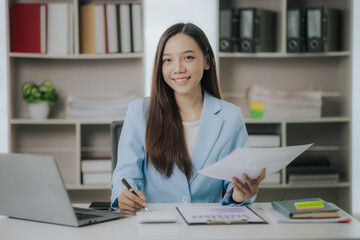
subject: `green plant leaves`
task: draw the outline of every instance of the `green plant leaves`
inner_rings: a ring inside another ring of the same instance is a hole
[[[43,101],[47,102],[50,106],[54,106],[57,100],[58,96],[50,80],[46,80],[39,86],[32,82],[27,82],[22,85],[22,93],[24,100],[28,103],[37,103],[41,101]]]

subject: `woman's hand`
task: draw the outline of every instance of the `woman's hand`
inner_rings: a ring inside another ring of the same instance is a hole
[[[146,207],[146,198],[143,192],[139,191],[135,192],[137,193],[139,197],[138,197],[127,189],[126,189],[124,190],[123,190],[118,198],[118,206],[120,210],[121,213],[125,213],[133,215],[135,215],[137,211],[138,211],[144,207]]]
[[[256,195],[259,191],[258,192],[258,187],[260,183],[265,177],[266,173],[266,169],[264,168],[263,168],[258,178],[252,180],[246,175],[248,174],[243,174],[244,182],[243,184],[238,178],[234,177],[232,179],[232,183],[234,188],[233,191],[232,197],[234,201],[239,203],[245,201],[250,198]]]

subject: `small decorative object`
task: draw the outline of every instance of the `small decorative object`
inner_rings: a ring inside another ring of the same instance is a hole
[[[29,105],[29,110],[31,118],[35,120],[43,120],[47,118],[50,110],[50,106],[55,106],[58,96],[50,80],[46,80],[39,86],[32,82],[27,82],[22,85],[22,94],[24,99]]]

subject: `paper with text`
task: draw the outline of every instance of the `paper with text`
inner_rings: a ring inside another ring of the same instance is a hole
[[[298,156],[314,144],[307,144],[305,145],[301,145],[285,147],[271,148],[238,148],[221,160],[198,171],[198,173],[214,178],[231,181],[232,177],[236,177],[240,180],[244,180],[242,176],[245,173],[252,179],[259,177],[262,169],[266,167],[266,175],[269,175],[285,167]]]
[[[260,217],[254,212],[245,206],[234,207],[222,206],[215,207],[213,206],[199,206],[187,205],[177,206],[177,209],[181,215],[188,224],[207,224],[211,221],[221,222],[222,221],[231,223],[235,223],[238,221],[244,220],[248,223],[266,223],[266,221]]]

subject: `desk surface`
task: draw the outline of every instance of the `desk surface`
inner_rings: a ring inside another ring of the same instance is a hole
[[[296,224],[278,224],[267,217],[263,209],[266,203],[255,203],[253,206],[257,213],[269,222],[268,224],[220,225],[196,225],[188,226],[179,215],[177,223],[155,224],[142,224],[137,222],[137,216],[83,227],[79,228],[43,223],[0,217],[0,239],[8,240],[15,239],[65,239],[69,240],[76,239],[82,239],[86,240],[95,239],[153,239],[159,240],[164,239],[168,240],[183,239],[204,239],[208,240],[215,239],[268,239],[272,240],[287,239],[320,239],[324,240],[333,239],[360,239],[360,222],[355,219],[350,223],[320,223],[312,224],[308,223]],[[149,204],[150,210],[157,210],[176,211],[175,207],[179,204]],[[83,208],[88,205],[82,205]]]

